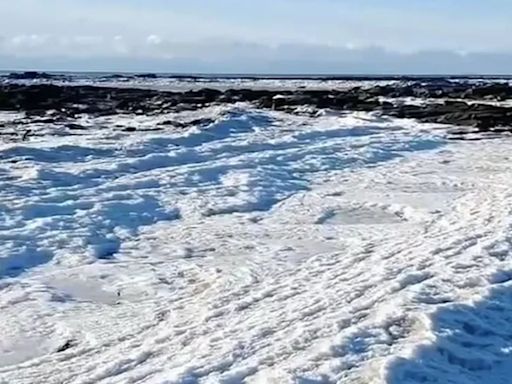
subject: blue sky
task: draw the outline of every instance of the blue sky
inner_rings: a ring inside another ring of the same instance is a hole
[[[190,72],[344,72],[356,73],[368,71],[389,72],[505,72],[512,66],[512,2],[505,0],[351,0],[214,0],[18,0],[0,2],[2,21],[0,28],[0,68],[80,69],[185,71]]]

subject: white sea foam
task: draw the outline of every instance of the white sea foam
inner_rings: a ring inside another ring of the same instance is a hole
[[[327,115],[314,118],[257,110],[242,104],[158,117],[81,118],[80,123],[90,127],[78,136],[47,136],[63,128],[47,125],[33,128],[46,135],[31,137],[27,142],[2,144],[0,154],[0,382],[13,383],[380,383],[446,383],[507,382],[510,371],[511,312],[510,213],[512,190],[510,167],[511,141],[448,143],[433,126],[363,114]],[[211,124],[151,132],[123,132],[125,126],[150,129],[166,118],[187,122],[198,117],[209,117]]]

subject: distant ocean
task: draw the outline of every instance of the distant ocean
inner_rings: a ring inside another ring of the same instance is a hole
[[[481,75],[477,74],[465,75],[431,75],[427,74],[419,75],[402,74],[388,75],[372,74],[362,75],[340,74],[263,74],[241,73],[180,73],[122,72],[89,72],[45,71],[33,71],[42,74],[71,79],[91,80],[106,79],[120,79],[124,78],[131,79],[135,78],[174,79],[222,80],[227,79],[262,80],[330,80],[369,81],[378,80],[382,81],[389,80],[421,80],[444,79],[467,79],[471,80],[480,79],[495,80],[504,79],[512,79],[512,75]],[[0,70],[0,77],[5,77],[12,73],[23,73],[28,71],[6,70]]]

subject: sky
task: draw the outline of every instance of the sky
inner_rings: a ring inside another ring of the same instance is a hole
[[[443,73],[512,73],[512,1],[506,0],[234,0],[0,0],[0,69],[79,70],[209,73],[328,73],[332,74]]]

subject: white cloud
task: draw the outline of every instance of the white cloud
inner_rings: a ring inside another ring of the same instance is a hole
[[[162,43],[162,39],[160,36],[152,34],[147,37],[147,43],[151,45],[158,45]]]
[[[20,35],[14,36],[8,39],[8,44],[14,47],[18,47],[20,49],[29,49],[46,44],[48,42],[49,36],[47,35],[42,35],[33,34],[29,35]]]
[[[104,56],[111,55],[113,50],[119,52],[126,53],[126,45],[121,37],[117,36],[113,38],[99,35],[58,35],[52,34],[42,35],[32,34],[30,35],[19,35],[7,37],[0,41],[0,54],[6,56],[10,55],[24,57],[47,57],[58,56],[73,57],[96,56]]]
[[[310,73],[357,73],[361,74],[376,73],[429,73],[433,74],[460,73],[509,73],[512,62],[512,54],[500,53],[482,53],[441,50],[421,51],[414,53],[402,53],[377,46],[361,47],[349,45],[293,44],[270,44],[213,39],[192,41],[187,43],[165,39],[160,37],[149,39],[150,35],[127,39],[122,35],[110,36],[89,35],[65,36],[49,35],[45,36],[19,35],[4,38],[0,45],[0,62],[5,69],[24,68],[47,70],[118,70],[180,72],[207,72]]]
[[[135,44],[143,35],[147,43],[157,44],[161,41],[172,39],[182,43],[206,40],[210,38],[234,40],[241,39],[265,44],[308,43],[319,45],[343,45],[350,43],[357,47],[375,45],[396,51],[407,52],[430,49],[478,51],[512,50],[512,44],[509,39],[503,39],[510,31],[510,15],[497,9],[492,12],[492,18],[471,14],[476,2],[470,2],[464,10],[454,4],[442,5],[442,1],[424,2],[431,4],[422,6],[420,1],[413,1],[414,5],[387,6],[385,2],[356,2],[324,0],[311,1],[283,0],[260,0],[256,2],[238,2],[234,0],[220,0],[197,6],[199,0],[184,2],[176,0],[161,1],[83,0],[5,0],[0,2],[0,14],[2,18],[2,33],[14,35],[61,35],[90,36],[94,35],[111,36],[122,35],[128,44]]]
[[[382,68],[426,68],[427,63],[434,70],[441,70],[445,63],[459,63],[463,72],[470,60],[476,60],[472,52],[512,52],[512,43],[503,37],[510,24],[506,17],[498,17],[491,23],[480,18],[454,17],[436,12],[410,12],[404,7],[389,10],[384,6],[350,5],[346,2],[318,0],[323,6],[314,7],[310,1],[282,0],[260,0],[266,7],[261,4],[223,0],[197,8],[187,2],[172,0],[148,6],[146,2],[70,0],[28,0],[0,1],[0,13],[2,17],[2,36],[0,40],[0,54],[5,62],[15,62],[14,57],[34,63],[59,59],[70,61],[88,58],[99,63],[114,63],[117,59],[144,63],[149,67],[164,60],[182,63],[209,63],[206,68],[242,71],[291,68],[337,70],[367,71]],[[224,9],[221,4],[231,3],[233,9]],[[488,60],[499,60],[494,56],[487,55]],[[491,63],[487,63],[480,68],[490,68]]]

